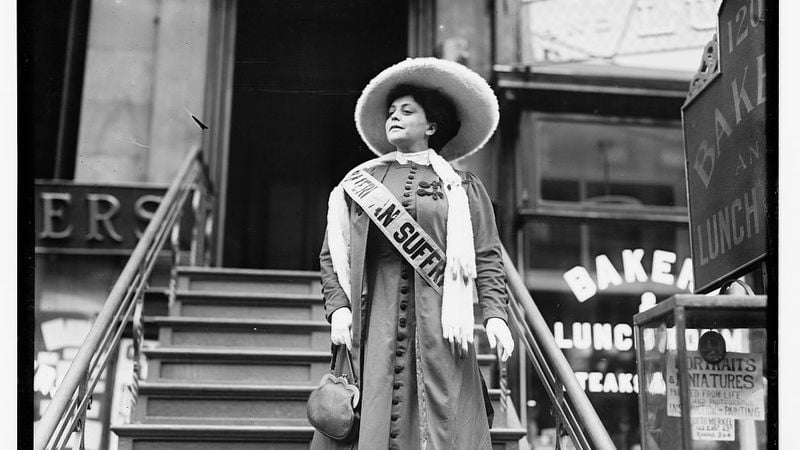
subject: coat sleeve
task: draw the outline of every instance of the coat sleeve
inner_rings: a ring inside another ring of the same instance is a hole
[[[491,201],[481,181],[470,172],[466,172],[463,177],[465,190],[469,200],[475,249],[477,278],[476,283],[479,305],[482,311],[484,325],[489,318],[496,317],[508,322],[507,311],[508,298],[506,288],[506,279],[501,250],[501,244],[498,233]]]
[[[331,313],[340,308],[350,306],[350,302],[340,284],[337,276],[334,270],[329,248],[328,241],[327,231],[326,231],[322,246],[320,253],[320,266],[322,289],[324,300],[325,319],[330,322]]]

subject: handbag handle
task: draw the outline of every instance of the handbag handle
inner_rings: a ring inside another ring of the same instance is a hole
[[[352,379],[352,384],[357,384],[357,380],[355,378],[350,352],[345,345],[332,345],[331,373],[335,376],[340,376]],[[349,370],[345,371],[345,363]],[[338,369],[339,374],[335,373]]]

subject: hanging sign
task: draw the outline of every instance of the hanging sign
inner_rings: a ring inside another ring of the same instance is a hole
[[[767,248],[766,135],[765,125],[767,93],[767,73],[765,57],[764,0],[725,0],[718,13],[719,33],[706,47],[700,70],[693,80],[683,111],[684,146],[686,158],[692,251],[696,292],[703,293],[713,290],[727,279],[748,269],[765,257]]]

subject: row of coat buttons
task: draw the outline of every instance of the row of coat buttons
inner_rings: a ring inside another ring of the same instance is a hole
[[[396,348],[395,357],[400,358],[405,354],[405,350],[403,342],[405,339],[405,328],[407,324],[407,320],[405,316],[405,312],[407,308],[409,288],[406,284],[409,277],[407,267],[401,268],[401,276],[402,282],[399,290],[401,295],[399,316],[398,321],[399,328],[397,332],[397,339],[398,343]],[[397,363],[394,369],[395,376],[400,375],[404,369],[404,365]],[[393,386],[394,391],[398,391],[403,387],[403,383],[398,381],[396,377]],[[401,401],[400,396],[394,396],[392,400],[392,405],[397,406]],[[400,433],[396,430],[392,430],[390,433],[391,440],[397,438]],[[392,422],[397,422],[401,416],[397,413],[392,413],[391,418]],[[393,445],[389,448],[396,448]]]
[[[406,192],[402,196],[408,198],[412,195],[411,194],[412,184],[411,180],[415,179],[416,170],[416,166],[412,165],[412,166],[409,172],[408,179],[404,188]],[[410,200],[403,200],[403,206],[406,207],[410,206]]]
[[[405,311],[408,304],[408,286],[405,285],[408,279],[408,272],[405,266],[400,271],[401,284],[400,289],[400,313],[398,314],[400,317],[397,322],[401,329],[406,327]],[[394,355],[399,358],[403,356],[405,350],[400,342]],[[404,385],[395,379],[393,387],[395,391],[399,391]],[[403,367],[400,363],[394,367],[394,373],[399,375],[403,371]],[[401,434],[396,430],[392,430],[389,434],[389,438],[396,439]],[[404,340],[403,335],[404,331],[398,330],[397,340],[401,342]],[[392,422],[397,422],[400,418],[400,414],[396,413],[392,415]],[[400,403],[400,397],[393,397],[392,404],[396,406]],[[415,171],[412,166],[410,178],[412,178]],[[391,444],[388,448],[399,448]]]

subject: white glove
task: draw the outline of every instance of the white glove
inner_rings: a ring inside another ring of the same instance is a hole
[[[331,316],[331,342],[335,345],[345,344],[349,350],[351,350],[352,336],[351,328],[352,324],[352,314],[349,308],[343,307],[333,312]]]
[[[503,362],[507,361],[513,352],[515,344],[508,327],[505,321],[496,317],[494,317],[487,320],[486,327],[486,332],[489,344],[492,349],[496,348],[498,341],[502,350],[501,359]]]

